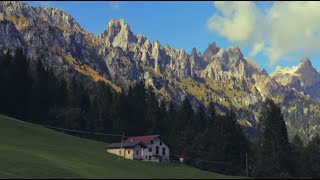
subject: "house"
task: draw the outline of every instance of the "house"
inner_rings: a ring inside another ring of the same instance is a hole
[[[159,162],[169,162],[169,155],[170,151],[168,146],[161,140],[160,135],[148,135],[150,136],[145,136],[131,137],[124,141],[123,142],[121,147],[121,143],[117,143],[109,144],[107,147],[107,151],[110,153],[127,158],[127,159],[136,160],[148,161]]]

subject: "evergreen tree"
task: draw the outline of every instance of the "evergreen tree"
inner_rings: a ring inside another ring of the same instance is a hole
[[[110,88],[105,82],[101,81],[99,81],[97,85],[97,88],[95,96],[95,105],[97,113],[98,114],[97,121],[95,124],[95,129],[99,132],[107,132],[111,130],[112,130],[113,125],[111,119],[111,111],[112,97]]]
[[[320,148],[320,137],[318,133],[317,133],[308,144],[306,147],[304,160],[300,163],[303,163],[304,169],[303,167],[304,173],[303,177],[306,178],[319,178],[320,176],[320,152],[319,154]]]
[[[117,113],[118,111],[119,120],[115,123],[119,129],[120,132],[123,132],[127,135],[125,136],[130,136],[133,134],[130,130],[131,128],[130,119],[132,123],[133,121],[134,123],[134,119],[131,119],[134,109],[130,108],[132,107],[130,99],[131,99],[133,92],[132,87],[129,87],[128,94],[124,93],[121,93],[119,96],[119,105],[116,111]]]
[[[77,82],[74,76],[68,81],[67,85],[68,91],[68,106],[63,115],[65,120],[64,126],[67,127],[75,129],[79,129],[83,130],[86,129],[88,119],[87,114],[89,110],[90,104],[90,97],[82,82]]]
[[[194,125],[195,129],[197,132],[201,132],[204,131],[207,125],[207,115],[205,111],[205,108],[203,104],[200,104],[197,112],[195,116],[195,120]]]
[[[146,116],[146,122],[145,124],[146,134],[159,134],[160,132],[160,122],[161,114],[158,101],[152,87],[150,85],[147,90],[147,94],[146,109],[147,107]]]
[[[181,106],[178,112],[177,113],[177,124],[176,129],[180,131],[185,129],[186,127],[186,126],[190,125],[193,121],[194,110],[193,109],[190,101],[188,97],[186,97],[183,101]]]
[[[50,106],[50,97],[51,99],[49,92],[49,74],[45,69],[43,65],[41,60],[38,60],[36,64],[35,75],[34,80],[35,78],[32,88],[32,92],[30,96],[31,97],[29,103],[30,103],[28,111],[28,120],[34,122],[40,123],[42,124],[44,120],[47,120],[47,117]]]
[[[144,134],[146,130],[145,129],[146,122],[145,121],[145,116],[147,107],[146,106],[146,94],[145,85],[143,81],[140,81],[133,86],[129,86],[128,91],[127,93],[121,93],[118,99],[118,107],[116,111],[119,111],[120,114],[119,118],[116,123],[117,125],[120,129],[120,131],[124,132],[127,136],[132,136]],[[131,127],[136,127],[134,128]]]
[[[262,135],[259,139],[255,156],[255,162],[253,170],[253,176],[258,177],[271,178],[290,177],[292,171],[290,168],[290,149],[287,132],[286,126],[282,115],[281,110],[271,99],[267,99],[265,103],[264,111],[261,118],[260,122],[261,122]]]
[[[119,114],[121,114],[120,108],[121,104],[121,97],[123,93],[117,94],[119,93],[114,93],[112,97],[112,101],[113,103],[111,109],[111,118],[113,126],[113,131],[118,132],[121,130],[120,127],[120,118]]]
[[[9,88],[8,96],[10,97],[10,100],[7,105],[9,109],[9,114],[17,118],[23,119],[26,115],[27,113],[28,99],[31,88],[32,80],[28,72],[29,65],[28,61],[24,55],[22,49],[17,49],[14,54],[15,54],[12,59],[11,69],[9,67],[10,73],[11,71],[8,84]]]
[[[173,147],[176,143],[176,126],[176,117],[177,111],[175,106],[173,102],[170,102],[168,113],[168,133],[166,137],[167,137],[168,141],[167,141],[169,145]],[[173,149],[170,151],[174,152],[174,149]]]
[[[56,85],[56,86],[55,90],[56,89],[55,93],[56,92],[54,97],[55,101],[55,106],[62,107],[66,106],[68,93],[66,80],[63,78],[58,78]]]
[[[211,126],[212,125],[214,124],[216,116],[215,106],[213,102],[210,102],[208,106],[208,117],[207,124]]]
[[[53,71],[52,67],[50,67],[47,73],[48,73],[47,87],[48,95],[49,96],[48,99],[49,103],[48,101],[48,106],[49,108],[54,106],[56,101],[56,97],[57,87],[57,82],[58,80]]]
[[[0,105],[0,113],[8,114],[9,112],[9,108],[8,103],[10,100],[10,80],[11,76],[10,71],[12,61],[12,57],[10,56],[9,52],[8,52],[1,56],[0,63],[0,81],[1,85],[0,92],[0,100],[1,98]]]
[[[160,105],[160,120],[159,129],[159,133],[162,137],[164,140],[165,141],[169,140],[167,138],[168,133],[169,135],[170,124],[169,120],[166,106],[166,102],[163,100],[161,100]]]
[[[207,131],[205,135],[205,139],[206,153],[207,158],[211,161],[218,162],[222,162],[217,164],[206,164],[206,169],[215,172],[230,174],[235,175],[245,175],[246,165],[246,153],[250,153],[249,150],[249,143],[244,135],[240,126],[237,122],[235,114],[231,111],[227,112],[225,116],[216,115],[212,103],[209,112],[209,120],[210,124]]]
[[[190,101],[188,97],[186,97],[183,101],[181,106],[177,113],[176,124],[175,130],[176,132],[176,142],[175,149],[176,153],[181,155],[182,156],[190,156],[192,151],[191,146],[187,145],[189,144],[193,141],[194,135],[192,124],[194,116],[194,112]],[[184,161],[189,164],[188,159]]]
[[[305,148],[302,139],[296,134],[293,139],[291,144],[292,150],[291,159],[292,157],[292,164],[291,164],[293,171],[293,176],[297,178],[299,177],[299,178],[304,176],[304,170],[305,172],[303,165],[305,161]]]

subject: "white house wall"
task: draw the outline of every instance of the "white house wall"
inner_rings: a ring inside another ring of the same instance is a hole
[[[156,155],[156,148],[158,145],[159,149],[159,155],[163,156],[164,157],[164,161],[169,161],[169,152],[170,154],[169,148],[165,143],[158,138],[157,138],[153,140],[153,144],[151,144],[151,142],[146,143],[147,149],[146,147],[143,151],[143,158],[142,160],[147,161],[160,162],[158,161],[160,160],[152,155]],[[163,148],[165,148],[165,154],[164,156],[162,154]],[[152,152],[149,152],[149,148],[152,148]],[[151,156],[151,160],[149,160],[149,156]],[[162,142],[162,145],[160,145],[160,142]]]

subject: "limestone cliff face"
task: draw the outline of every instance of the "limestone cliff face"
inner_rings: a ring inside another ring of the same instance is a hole
[[[147,84],[153,86],[159,98],[180,102],[188,93],[191,97],[195,108],[200,102],[206,105],[211,101],[216,102],[219,112],[223,113],[227,109],[233,109],[239,118],[239,122],[247,128],[246,132],[248,136],[254,137],[254,131],[260,115],[261,104],[266,97],[274,99],[281,107],[290,132],[292,133],[298,130],[301,135],[307,138],[314,131],[318,129],[320,123],[316,119],[320,118],[319,102],[315,102],[299,91],[303,91],[307,94],[316,90],[319,83],[319,77],[316,71],[310,68],[311,64],[305,61],[290,76],[292,80],[286,80],[287,75],[280,71],[271,77],[252,60],[245,57],[238,47],[230,47],[226,49],[218,47],[216,43],[212,42],[202,54],[194,48],[190,54],[186,53],[184,49],[175,49],[167,45],[163,46],[159,41],[152,42],[142,35],[137,35],[132,32],[130,26],[123,20],[111,20],[101,35],[96,36],[86,31],[76,22],[72,16],[56,8],[50,8],[32,7],[20,2],[1,1],[0,6],[0,48],[22,48],[31,60],[42,59],[45,65],[53,67],[56,73],[66,74],[80,72],[90,76],[89,71],[80,68],[87,67],[113,85],[124,87],[143,79]]]
[[[20,2],[2,1],[0,4],[0,28],[1,40],[0,47],[13,48],[17,48],[17,47],[25,49],[27,56],[31,59],[42,59],[46,65],[55,67],[56,71],[63,72],[68,71],[70,67],[64,57],[72,57],[82,63],[89,63],[96,67],[98,71],[104,72],[108,75],[108,70],[102,58],[96,57],[95,59],[91,58],[96,55],[97,50],[94,48],[94,44],[97,44],[98,38],[81,28],[72,16],[56,8],[48,8],[32,7]]]

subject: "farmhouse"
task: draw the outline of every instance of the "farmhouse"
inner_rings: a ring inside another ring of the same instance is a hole
[[[159,135],[148,135],[150,136],[145,136],[131,137],[121,143],[117,143],[109,144],[107,147],[107,151],[110,153],[118,155],[128,159],[135,160],[149,161],[158,162],[169,162],[169,148],[161,139]]]

